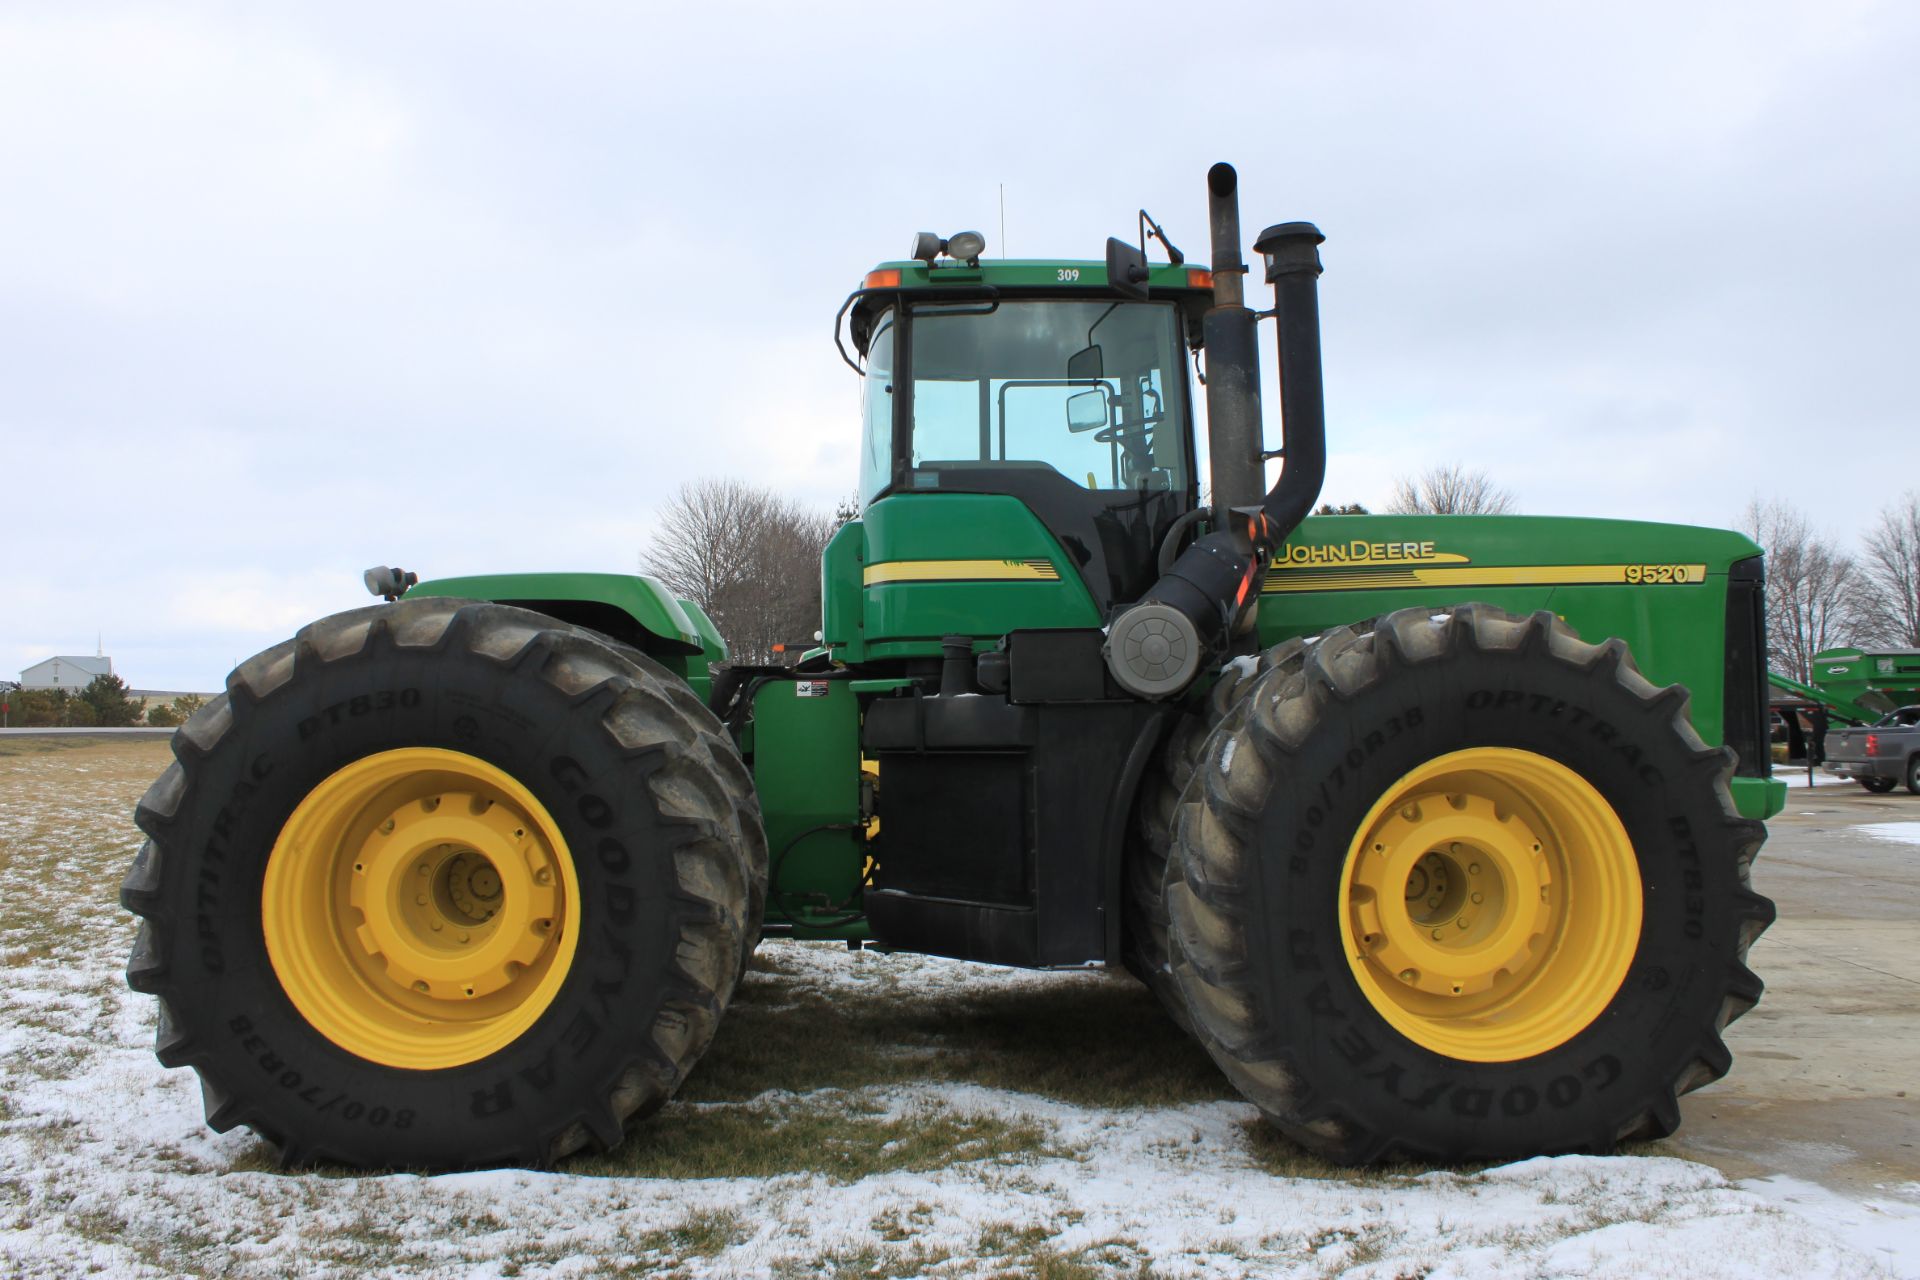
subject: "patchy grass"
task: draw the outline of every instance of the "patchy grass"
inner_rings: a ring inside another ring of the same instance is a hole
[[[693,1213],[673,1227],[644,1233],[636,1242],[641,1251],[677,1259],[713,1257],[749,1236],[741,1214],[730,1210],[701,1210]]]
[[[132,940],[133,922],[117,906],[118,885],[142,839],[130,820],[135,802],[172,759],[166,739],[84,739],[61,737],[0,738],[0,748],[27,744],[23,750],[0,751],[0,965],[14,968],[50,963],[97,974],[88,961],[123,937],[122,956]]]
[[[816,1096],[772,1106],[695,1106],[673,1103],[612,1153],[570,1160],[567,1172],[584,1175],[660,1178],[770,1177],[784,1174],[817,1173],[841,1184],[891,1172],[924,1172],[982,1160],[1013,1163],[1073,1155],[1073,1151],[1055,1144],[1047,1127],[1031,1120],[1008,1120],[925,1105],[891,1116],[857,1094],[836,1098]]]
[[[1387,1188],[1408,1185],[1415,1178],[1441,1169],[1462,1177],[1471,1177],[1490,1166],[1482,1162],[1443,1166],[1401,1164],[1384,1164],[1357,1169],[1335,1164],[1303,1148],[1260,1119],[1250,1118],[1240,1122],[1248,1153],[1257,1167],[1276,1177],[1334,1180],[1358,1187]]]
[[[934,1000],[910,983],[877,979],[854,992],[796,984],[793,963],[783,975],[778,950],[796,946],[835,947],[831,944],[764,944],[707,1053],[681,1095],[685,1100],[709,1102],[749,1099],[770,1090],[805,1091],[889,1083],[941,1081],[1015,1090],[1082,1106],[1167,1106],[1233,1099],[1237,1096],[1202,1049],[1166,1018],[1147,989],[1122,975],[1067,975],[1047,985],[1003,985],[947,992]],[[877,959],[869,953],[846,963]]]
[[[37,755],[69,751],[103,748],[113,749],[133,745],[166,744],[167,738],[132,737],[110,734],[88,735],[60,734],[0,735],[0,758]]]
[[[832,1249],[815,1255],[788,1255],[775,1259],[768,1273],[777,1280],[798,1280],[828,1277],[832,1280],[890,1280],[924,1276],[955,1257],[950,1247],[917,1243],[898,1245],[874,1241],[852,1247]]]

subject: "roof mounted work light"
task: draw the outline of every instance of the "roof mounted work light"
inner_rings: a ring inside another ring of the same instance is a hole
[[[962,231],[949,238],[944,247],[946,252],[954,259],[964,261],[970,265],[977,265],[978,259],[985,247],[985,239],[981,233],[974,231]]]
[[[926,262],[930,268],[941,254],[977,267],[979,257],[985,247],[984,235],[975,231],[963,231],[944,239],[934,233],[918,232],[913,239],[910,258]]]

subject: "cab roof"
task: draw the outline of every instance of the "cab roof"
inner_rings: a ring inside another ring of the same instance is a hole
[[[1040,259],[981,259],[977,266],[943,259],[932,268],[923,260],[895,260],[881,263],[863,279],[863,287],[907,289],[989,285],[1002,288],[1107,291],[1109,287],[1106,266],[1103,261]],[[1158,263],[1149,265],[1149,289],[1184,292],[1212,290],[1212,273],[1201,266]],[[874,279],[895,272],[898,277],[882,282]]]
[[[975,265],[944,259],[931,268],[923,259],[885,261],[867,274],[841,314],[850,310],[849,333],[858,351],[864,356],[873,319],[899,296],[921,301],[939,298],[944,288],[951,288],[956,299],[991,296],[1003,290],[1029,295],[1044,293],[1070,297],[1079,294],[1116,298],[1122,296],[1111,288],[1104,261],[1041,259],[982,259]],[[1187,314],[1187,343],[1197,350],[1201,344],[1200,316],[1212,300],[1212,273],[1201,266],[1149,263],[1149,295],[1180,303]]]

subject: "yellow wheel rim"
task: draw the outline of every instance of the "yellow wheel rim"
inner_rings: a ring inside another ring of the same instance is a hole
[[[307,1021],[336,1045],[362,1058],[396,1067],[427,1070],[456,1066],[483,1058],[513,1042],[548,1008],[570,969],[578,938],[579,891],[572,857],[552,817],[533,795],[509,774],[476,757],[442,749],[406,748],[362,758],[327,777],[296,806],[270,853],[263,885],[262,916],[267,954],[284,991]]]
[[[1593,786],[1567,766],[1535,753],[1505,748],[1473,748],[1434,758],[1402,777],[1372,806],[1351,845],[1340,885],[1340,927],[1351,969],[1368,1001],[1396,1030],[1419,1045],[1452,1058],[1485,1062],[1512,1061],[1541,1054],[1568,1041],[1598,1018],[1618,990],[1637,950],[1642,922],[1642,886],[1631,841],[1614,810]]]

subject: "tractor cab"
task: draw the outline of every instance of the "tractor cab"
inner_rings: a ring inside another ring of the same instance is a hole
[[[850,304],[850,330],[863,379],[862,498],[866,506],[906,495],[1004,495],[1020,502],[1057,542],[1101,614],[1137,598],[1153,582],[1157,549],[1180,517],[1198,505],[1188,358],[1200,345],[1200,318],[1211,299],[1211,274],[1176,266],[1153,269],[1145,301],[1115,296],[1101,262],[980,261],[966,262],[891,261],[870,273]],[[1000,545],[972,545],[955,529],[952,555],[1004,559]]]

